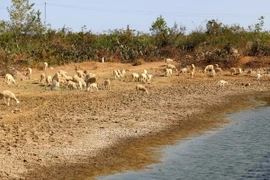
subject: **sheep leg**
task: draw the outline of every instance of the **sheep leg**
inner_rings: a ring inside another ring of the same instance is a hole
[[[7,100],[7,104],[9,107],[10,103],[10,98],[8,96]]]

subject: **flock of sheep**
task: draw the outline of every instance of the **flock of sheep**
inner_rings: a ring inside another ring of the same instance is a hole
[[[62,70],[57,71],[53,76],[47,75],[46,77],[45,73],[48,67],[48,63],[46,61],[44,64],[44,71],[45,72],[41,73],[39,83],[45,85],[49,86],[51,90],[61,87],[63,88],[67,88],[71,90],[76,89],[80,90],[85,89],[88,91],[99,90],[98,83],[99,77],[95,74],[91,73],[86,70],[80,70],[75,64],[75,73],[72,77],[66,72]],[[137,82],[135,88],[137,93],[140,91],[144,92],[149,95],[149,92],[143,84],[150,83],[154,75],[148,73],[148,72],[145,68],[142,73],[133,72],[128,76],[126,75],[128,70],[122,69],[124,70],[113,70],[113,77],[104,79],[103,84],[105,90],[111,90],[111,79],[115,79],[130,78],[130,81]],[[190,74],[190,76],[193,80],[196,70],[194,63],[186,67],[179,69],[174,65],[174,61],[171,59],[165,59],[165,68],[162,68],[163,76],[168,77],[172,76],[175,72],[178,76]],[[19,104],[19,100],[16,98],[15,94],[8,90],[5,90],[0,93],[0,99],[4,99],[5,104],[9,106],[11,101],[12,100]],[[211,77],[218,75],[223,71],[217,64],[214,65],[208,65],[200,72],[208,74]],[[17,83],[14,78],[11,74],[6,74],[4,78],[4,83],[8,85]],[[236,68],[232,67],[229,71],[231,75],[235,75],[242,74],[243,70],[240,68]],[[27,67],[27,72],[24,74],[26,78],[31,79],[32,75],[32,69]],[[228,81],[223,80],[218,81],[218,86],[223,86],[228,85]],[[255,72],[257,81],[263,77],[263,72],[259,73]],[[253,74],[252,70],[248,70],[245,74]]]

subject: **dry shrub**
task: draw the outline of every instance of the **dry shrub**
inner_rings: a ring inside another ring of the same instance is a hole
[[[146,62],[142,59],[138,59],[134,62],[133,66],[136,66],[144,64]]]

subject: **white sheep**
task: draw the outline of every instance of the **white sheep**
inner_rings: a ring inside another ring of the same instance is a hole
[[[195,73],[195,69],[196,69],[194,64],[191,64],[191,71],[194,71]]]
[[[46,79],[46,75],[43,73],[41,73],[40,76],[40,83],[42,83],[42,81]]]
[[[139,76],[139,74],[134,72],[133,74],[132,72],[131,78],[132,76],[132,81],[139,81],[140,74]]]
[[[32,75],[32,68],[27,68],[26,77],[27,75],[28,79],[31,79]]]
[[[111,83],[109,79],[105,79],[107,80],[104,80],[104,85],[105,89],[111,90],[111,86],[110,85]]]
[[[242,74],[242,70],[243,69],[239,68],[232,67],[232,69],[231,67],[229,71],[231,72],[231,75],[235,75]]]
[[[179,77],[181,74],[185,74],[188,73],[188,68],[185,67],[185,68],[180,69],[179,73],[178,74]]]
[[[98,91],[98,87],[97,83],[91,83],[88,87],[86,91],[87,91],[87,92],[91,90],[91,92],[92,92],[94,88]]]
[[[44,62],[44,71],[46,71],[48,66],[48,63],[46,62]]]
[[[204,70],[204,73],[209,72],[213,70],[214,70],[214,66],[212,65],[207,65]]]
[[[79,84],[74,82],[70,80],[68,81],[67,82],[67,86],[70,90],[74,89],[78,89]],[[79,86],[79,88],[80,88],[80,87]]]
[[[115,70],[114,69],[113,74],[115,79],[118,79],[122,76],[118,73],[121,71]]]
[[[46,81],[47,85],[51,85],[52,81],[52,77],[51,76],[47,76],[46,79]]]
[[[0,95],[0,99],[4,99],[5,105],[6,103],[9,107],[10,103],[10,100],[14,100],[18,105],[20,103],[18,99],[16,97],[14,93],[8,90],[5,90],[1,92]]]
[[[139,80],[139,81],[145,83],[147,80],[147,74],[143,73],[141,75],[140,73]]]
[[[211,70],[209,75],[210,77],[214,77],[216,74],[215,70],[213,70],[215,69]]]
[[[153,75],[149,74],[147,74],[147,82],[150,83],[151,83],[151,79],[153,78]]]
[[[219,86],[223,86],[228,85],[228,81],[222,80],[221,79],[218,83]]]
[[[146,94],[150,94],[149,93],[145,86],[141,85],[142,84],[137,84],[136,87],[136,93],[138,93],[138,91],[142,91],[146,93]]]
[[[4,82],[8,84],[9,85],[11,83],[15,84],[16,82],[14,78],[11,74],[6,74],[5,77]]]

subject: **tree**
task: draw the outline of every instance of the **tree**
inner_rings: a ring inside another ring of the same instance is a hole
[[[45,29],[41,22],[41,18],[40,17],[41,13],[40,10],[36,11],[33,9],[34,3],[30,4],[28,0],[11,0],[13,5],[9,8],[7,8],[9,14],[10,20],[7,24],[7,29],[13,33],[15,34],[16,40],[22,35],[31,34],[39,34],[43,33]]]
[[[160,16],[155,20],[157,21],[153,22],[151,28],[150,27],[151,34],[155,36],[155,41],[157,42],[155,42],[158,48],[166,46],[168,43],[167,38],[169,30],[169,29],[166,22],[162,16]]]

